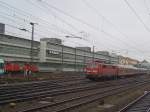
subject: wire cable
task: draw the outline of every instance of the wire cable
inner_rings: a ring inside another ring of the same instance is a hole
[[[135,15],[136,17],[139,21],[144,27],[149,33],[150,31],[149,27],[145,24],[141,18],[135,10],[130,4],[127,0],[124,0],[124,1],[126,4]]]

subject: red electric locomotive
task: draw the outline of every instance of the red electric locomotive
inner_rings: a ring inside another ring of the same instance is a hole
[[[13,74],[20,73],[24,71],[30,71],[34,73],[39,71],[38,67],[34,65],[26,64],[25,64],[21,66],[19,64],[15,63],[8,63],[4,64],[4,69],[5,73],[9,73]]]
[[[85,69],[86,77],[93,80],[93,79],[112,78],[122,77],[131,76],[139,74],[145,74],[148,72],[144,69],[142,69],[131,66],[120,65],[106,64],[98,62],[94,61],[96,62],[93,62],[89,63]]]
[[[6,73],[17,73],[21,71],[21,66],[20,68],[19,64],[12,63],[8,63],[4,65],[4,69]]]

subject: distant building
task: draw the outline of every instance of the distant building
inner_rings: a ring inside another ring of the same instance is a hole
[[[109,52],[107,51],[97,51],[96,53],[105,55],[109,55]]]
[[[78,49],[86,51],[91,52],[91,47],[76,47],[76,49]]]
[[[127,57],[126,60],[127,60],[127,64],[130,65],[135,65],[139,63],[139,61],[135,59]]]
[[[107,51],[97,51],[96,53],[104,56],[108,56],[109,57],[109,61],[105,61],[105,63],[112,64],[119,64],[119,59],[118,55],[114,53],[110,53]]]
[[[126,65],[127,64],[126,59],[126,58],[120,55],[119,58],[119,64],[124,65]]]
[[[39,40],[44,41],[55,44],[60,44],[58,45],[62,44],[62,40],[57,38],[42,38]]]
[[[110,59],[111,60],[113,61],[110,63],[116,64],[116,62],[118,62],[117,64],[119,64],[119,57],[116,53],[109,53]],[[115,59],[115,60],[114,61],[114,59]]]
[[[130,57],[119,56],[119,64],[128,65],[135,65],[139,63],[139,61],[135,59],[129,58]]]
[[[1,23],[0,24],[0,34],[5,34],[5,24]]]
[[[150,63],[148,61],[144,60],[143,61],[138,63],[136,66],[141,68],[145,68],[150,69]]]

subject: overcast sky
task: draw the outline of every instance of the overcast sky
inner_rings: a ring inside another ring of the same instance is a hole
[[[73,46],[93,46],[94,44],[96,50],[105,50],[113,52],[141,60],[146,59],[150,61],[150,43],[149,45],[150,39],[150,0],[127,0],[127,2],[124,0],[4,0],[0,0],[0,22],[8,24],[6,27],[6,33],[19,36],[30,39],[31,34],[28,32],[24,32],[17,29],[18,28],[23,28],[27,29],[31,31],[31,27],[29,21],[34,22],[39,24],[35,26],[35,35],[36,41],[43,37],[56,37],[62,39],[65,45]],[[63,36],[68,35],[82,36],[85,39],[68,39]]]

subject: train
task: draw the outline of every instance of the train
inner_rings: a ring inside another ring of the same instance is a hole
[[[39,68],[35,65],[31,65],[28,63],[24,64],[20,64],[11,62],[7,62],[0,58],[0,75],[7,74],[19,74],[25,72],[23,73],[27,72],[31,72],[34,73],[39,71]]]
[[[88,63],[84,70],[85,72],[86,77],[91,80],[102,79],[112,79],[116,78],[127,77],[146,74],[148,73],[148,70],[143,68],[139,68],[129,65],[122,65],[112,64],[108,64],[102,63],[98,61],[96,61]]]

